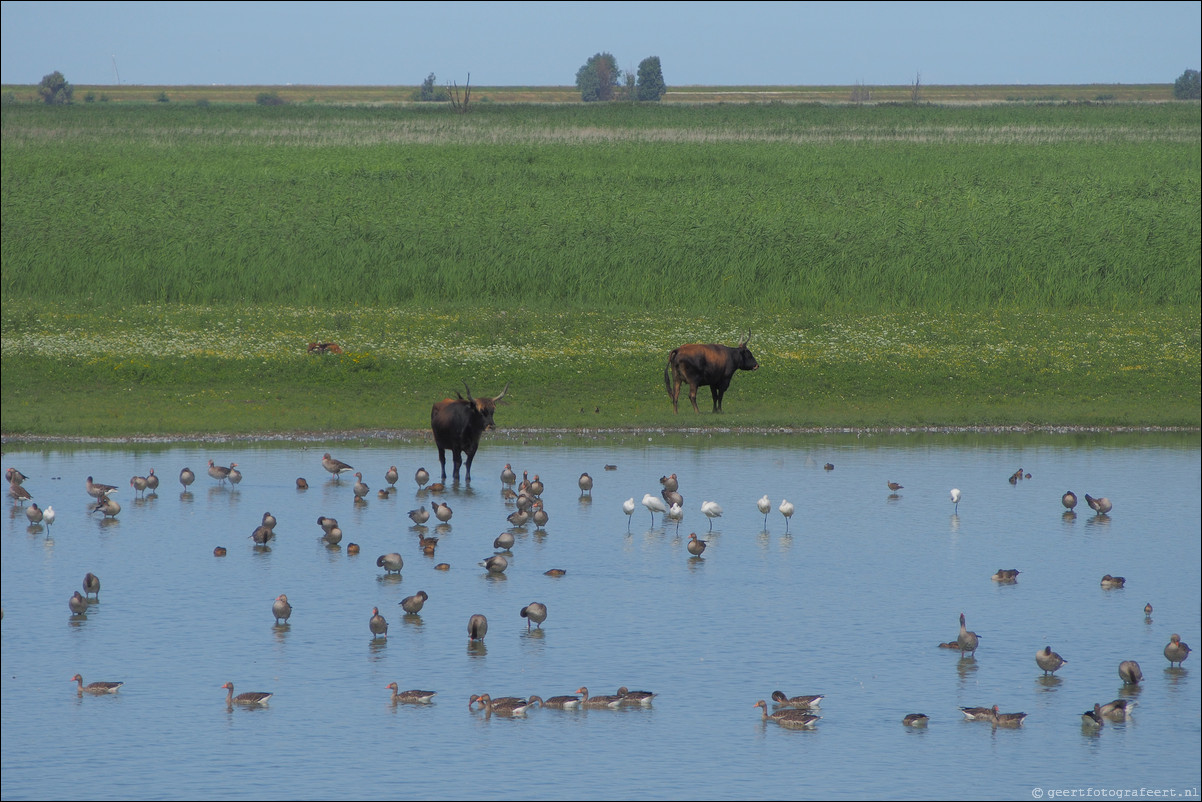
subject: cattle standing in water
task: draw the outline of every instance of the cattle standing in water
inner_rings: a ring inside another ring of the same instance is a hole
[[[671,351],[664,374],[666,387],[673,404],[674,412],[678,412],[678,400],[682,382],[689,385],[689,398],[695,411],[699,412],[696,399],[698,386],[710,385],[713,401],[713,409],[715,413],[722,411],[722,399],[736,370],[756,370],[760,366],[746,345],[751,331],[735,348],[718,344],[687,344]]]
[[[474,399],[466,382],[467,398],[445,399],[435,404],[431,412],[431,425],[442,471],[442,480],[446,480],[445,450],[451,450],[453,458],[453,479],[458,481],[464,453],[466,455],[466,481],[470,482],[470,468],[483,431],[495,427],[493,418],[496,404],[507,394],[508,382],[503,392],[494,398]]]

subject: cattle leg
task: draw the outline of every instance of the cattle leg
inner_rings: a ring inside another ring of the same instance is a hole
[[[713,402],[713,412],[717,413],[722,411],[722,400],[723,390],[716,385],[711,385],[711,391]]]
[[[440,465],[441,465],[441,478],[445,483],[446,475],[446,469],[445,464],[446,460],[445,456],[445,452],[443,448],[439,447],[438,449]]]
[[[465,469],[465,481],[470,484],[470,471],[472,462],[474,459],[475,450],[466,452]],[[456,473],[456,479],[458,479],[458,473]]]
[[[690,383],[690,387],[689,398],[696,413],[700,414],[697,403],[697,397],[698,385]]]
[[[460,475],[460,469],[462,462],[462,453],[457,449],[452,450],[453,462],[453,480],[458,482]],[[444,470],[443,477],[445,481],[445,468]]]

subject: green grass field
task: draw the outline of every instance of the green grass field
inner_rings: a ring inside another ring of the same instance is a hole
[[[1042,425],[1199,426],[1202,126],[1196,103],[1017,103],[988,105],[733,103],[629,105],[479,103],[467,116],[430,106],[90,103],[57,109],[11,102],[2,106],[2,389],[4,434],[84,436],[426,427],[431,403],[463,386],[492,395],[512,381],[504,425],[535,427]],[[749,328],[761,371],[736,377],[723,416],[672,415],[661,377],[667,350],[689,340],[735,342]],[[303,351],[309,340],[337,340],[348,353],[317,358]]]

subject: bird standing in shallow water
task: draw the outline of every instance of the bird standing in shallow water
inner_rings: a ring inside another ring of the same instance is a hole
[[[1063,495],[1061,500],[1064,507],[1069,511],[1074,511],[1075,507],[1078,503],[1078,499],[1075,493],[1071,491],[1066,491]]]
[[[282,620],[286,624],[292,612],[292,607],[289,602],[286,595],[281,594],[274,600],[272,608],[275,618],[275,622],[278,626]]]
[[[430,512],[423,507],[408,511],[408,516],[414,524],[419,526],[424,524],[429,520]]]
[[[1191,651],[1190,647],[1186,644],[1181,642],[1180,634],[1174,633],[1171,637],[1170,642],[1164,647],[1164,655],[1170,662],[1170,668],[1175,663],[1180,667]]]
[[[38,507],[36,503],[31,503],[31,505],[25,509],[26,516],[31,525],[41,523],[44,518],[44,512]]]
[[[232,465],[237,463],[232,463],[231,467],[220,466],[216,465],[214,461],[210,459],[208,462],[208,473],[210,477],[224,484],[228,478]]]
[[[99,578],[94,574],[88,571],[83,580],[83,586],[86,596],[90,596],[95,595],[97,600],[101,584]]]
[[[666,513],[668,508],[665,502],[661,499],[655,497],[648,493],[644,495],[642,502],[643,506],[648,509],[651,514],[652,522],[652,526],[654,526],[654,515],[657,513]]]
[[[435,516],[440,522],[445,523],[449,522],[453,514],[452,509],[446,503],[431,502],[431,507]]]
[[[73,595],[69,600],[69,608],[73,616],[83,615],[87,612],[88,602],[79,591],[75,591]]]
[[[1119,675],[1124,684],[1137,685],[1143,678],[1142,671],[1139,665],[1136,661],[1128,660],[1120,663],[1118,670]]]
[[[628,530],[629,532],[630,525],[635,507],[635,503],[633,497],[632,497],[623,502],[623,510],[628,518]]]
[[[1086,501],[1090,508],[1094,510],[1097,515],[1107,515],[1112,509],[1112,503],[1107,497],[1096,498],[1089,495],[1085,494]]]
[[[419,467],[415,473],[414,479],[420,491],[429,481],[430,479],[430,473],[423,467]]]
[[[43,521],[49,530],[56,517],[56,514],[52,506],[48,505],[46,509],[43,512]]]
[[[402,556],[398,553],[387,553],[389,554],[380,555],[377,560],[377,567],[384,567],[387,573],[400,573],[403,567],[403,561]]]
[[[710,531],[712,531],[713,519],[722,516],[723,511],[720,505],[712,501],[704,501],[701,506],[701,511],[709,520]]]
[[[478,564],[486,568],[490,574],[502,574],[508,568],[508,561],[503,555],[493,555]]]
[[[1054,674],[1066,661],[1057,653],[1053,652],[1049,646],[1045,646],[1045,648],[1037,652],[1035,657],[1038,667],[1043,670],[1045,675]]]
[[[369,628],[373,635],[373,640],[380,635],[387,637],[388,624],[386,620],[379,612],[377,607],[373,607],[373,613],[369,621]]]
[[[954,506],[954,514],[958,514],[958,504],[961,498],[961,491],[954,487],[950,492],[950,500]]]
[[[407,597],[398,604],[402,607],[406,614],[413,615],[418,614],[421,610],[429,597],[425,591],[419,591],[415,595]]]
[[[781,503],[778,509],[779,511],[784,517],[786,521],[786,532],[788,532],[790,520],[795,511],[795,505],[787,500],[782,499]]]
[[[581,491],[580,495],[582,496],[586,494],[591,495],[593,484],[593,478],[586,472],[581,474],[578,480],[578,485]]]
[[[186,492],[188,487],[195,481],[195,473],[190,468],[186,467],[180,471],[179,480],[185,492]]]
[[[898,483],[891,481],[887,481],[887,486],[893,493],[901,489],[904,489],[904,487]]]
[[[547,617],[547,608],[545,604],[537,602],[533,602],[521,609],[520,616],[527,619],[529,632],[531,621],[541,629],[541,623],[545,621]]]
[[[707,541],[700,540],[695,533],[691,533],[687,545],[687,549],[692,556],[700,556],[705,550],[707,546]]]
[[[757,509],[764,515],[764,526],[766,530],[767,518],[771,508],[771,503],[767,494],[766,494],[757,501]]]
[[[469,620],[468,626],[469,640],[474,641],[482,641],[487,633],[488,625],[486,617],[481,614],[473,614]]]
[[[399,479],[399,473],[396,466],[394,464],[386,471],[385,480],[390,486],[394,486]]]
[[[367,495],[370,489],[368,485],[362,481],[362,472],[358,472],[354,474],[356,481],[353,487],[353,492],[356,500],[364,499]]]
[[[326,452],[322,458],[322,465],[325,470],[331,474],[336,481],[340,478],[340,474],[353,471],[354,469],[351,465],[331,457],[330,453]]]
[[[960,614],[960,632],[957,639],[957,643],[960,649],[962,658],[966,652],[975,657],[975,650],[977,649],[979,636],[974,632],[966,630],[966,621],[964,613]]]
[[[517,478],[510,464],[506,463],[501,473],[500,477],[503,485],[508,486],[515,485]]]

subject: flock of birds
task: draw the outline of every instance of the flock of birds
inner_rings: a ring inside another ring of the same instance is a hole
[[[478,707],[488,715],[522,716],[532,707],[560,709],[649,706],[656,693],[619,688],[614,695],[591,696],[585,686],[570,696],[493,697],[486,693],[470,696],[469,710]],[[541,497],[545,488],[537,473],[531,479],[527,471],[520,482],[509,463],[500,474],[503,498],[517,509],[506,518],[514,529],[532,522],[540,529],[549,521]],[[780,690],[772,693],[773,712],[764,699],[756,702],[763,720],[796,730],[815,727],[823,695],[788,696]],[[660,477],[661,497],[646,493],[641,502],[655,522],[656,513],[680,527],[684,503],[677,474]],[[24,485],[29,477],[11,466],[6,471],[10,498],[22,506],[31,525],[51,526],[56,518],[52,505],[40,510]],[[1082,714],[1083,726],[1099,728],[1107,721],[1128,720],[1136,702],[1118,698],[1106,704],[1099,703]],[[959,708],[967,720],[985,722],[997,727],[1019,727],[1028,715],[1024,712],[1004,713],[996,706]],[[111,498],[119,488],[86,477],[85,490],[95,501],[90,510],[111,518],[119,513],[122,507]],[[84,616],[91,602],[99,600],[100,578],[88,571],[82,582],[84,594],[76,590],[67,603],[73,616]],[[491,574],[503,574],[509,566],[505,554],[515,544],[512,530],[499,535],[492,545],[500,551],[478,563]],[[982,637],[967,629],[966,614],[960,613],[960,629],[956,639],[938,645],[974,658]],[[453,512],[448,504],[435,501],[407,512],[415,527],[423,527],[432,514],[441,523],[450,522]],[[226,682],[226,705],[264,706],[274,694],[267,692],[246,692],[235,695],[232,682]],[[428,704],[437,692],[424,690],[400,690],[396,682],[387,685],[393,703]],[[277,519],[268,511],[249,536],[257,547],[265,547],[273,538]],[[1068,662],[1047,645],[1035,654],[1037,667],[1050,676]],[[1163,652],[1171,667],[1180,667],[1192,650],[1174,633]],[[208,475],[220,483],[238,484],[243,478],[235,463],[222,467],[209,460]],[[85,683],[76,673],[77,694],[115,694],[124,683],[108,681]],[[546,604],[533,601],[519,610],[528,627],[541,627],[549,615]],[[343,535],[336,519],[320,515],[316,521],[328,546],[338,546]],[[467,620],[469,643],[484,640],[488,630],[487,617],[477,612]],[[1124,659],[1117,670],[1125,685],[1137,685],[1144,678],[1138,662]],[[130,485],[138,495],[156,491],[160,482],[152,468],[146,476],[132,476]],[[271,605],[276,625],[287,624],[293,610],[286,594],[279,594]],[[430,596],[423,590],[399,602],[406,616],[417,616]],[[373,638],[387,637],[388,621],[375,606],[367,624]],[[375,563],[388,574],[401,572],[404,562],[399,552],[380,555]],[[325,453],[321,465],[336,480],[355,469]],[[1096,515],[1106,516],[1114,509],[1109,498],[1085,495],[1086,502]],[[413,475],[419,490],[444,490],[442,483],[430,484],[430,473],[421,467]],[[353,501],[362,503],[370,491],[360,472],[354,472]],[[394,465],[385,474],[386,487],[377,492],[383,498],[396,491],[399,472]],[[699,510],[711,523],[724,514],[720,504],[706,499]],[[685,545],[695,560],[705,552],[707,543],[692,533]],[[427,556],[433,556],[439,538],[418,534],[418,545]],[[1001,583],[1017,582],[1018,569],[998,569],[991,579]],[[923,727],[930,719],[925,713],[910,713],[902,719],[906,726]],[[1070,490],[1061,499],[1066,515],[1074,514],[1079,498]],[[581,496],[591,495],[594,479],[586,472],[577,479]],[[1100,582],[1103,589],[1122,588],[1126,579],[1106,574]],[[755,503],[766,524],[773,505],[766,494]],[[179,481],[185,492],[197,477],[187,466],[180,471]],[[784,499],[777,508],[788,526],[796,506]],[[621,504],[629,523],[637,508],[633,496]],[[1008,478],[1012,484],[1032,477],[1020,468]],[[949,499],[956,510],[962,497],[960,489],[951,489]],[[888,480],[887,487],[893,494],[904,488],[901,484]],[[556,568],[544,572],[550,576],[563,576],[567,571]],[[226,547],[214,548],[215,557],[226,556]],[[298,489],[309,487],[304,478],[296,479]],[[349,542],[348,553],[358,553],[360,547]],[[1144,606],[1145,617],[1151,619],[1151,603]],[[450,566],[440,562],[435,568],[446,571]]]

